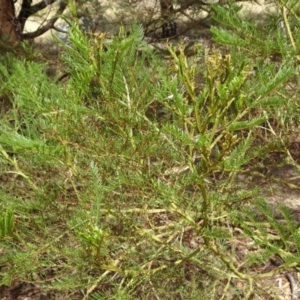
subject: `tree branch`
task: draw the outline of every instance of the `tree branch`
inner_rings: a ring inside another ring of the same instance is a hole
[[[19,23],[22,30],[23,31],[26,22],[28,18],[32,15],[45,8],[46,6],[51,4],[57,1],[58,0],[45,0],[38,3],[32,6],[31,5],[32,0],[23,0],[22,2],[20,11],[18,16],[17,19]]]
[[[33,32],[22,34],[21,37],[22,40],[27,39],[32,39],[36,37],[41,35],[54,27],[55,22],[60,18],[63,12],[67,6],[67,1],[60,1],[60,5],[54,17],[49,20],[44,26],[42,26],[35,31]],[[27,17],[27,18],[31,15],[46,7],[46,1],[43,1],[38,3],[30,8],[30,13]],[[47,3],[53,3],[57,0],[48,0]],[[31,1],[29,0],[24,0],[27,1]]]

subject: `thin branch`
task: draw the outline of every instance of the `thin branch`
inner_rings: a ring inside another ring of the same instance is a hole
[[[297,300],[298,298],[298,286],[294,278],[290,273],[286,273],[286,276],[289,281],[291,289],[291,300]]]
[[[54,27],[55,22],[60,18],[63,12],[67,6],[67,2],[65,1],[61,1],[60,4],[60,6],[56,13],[56,15],[51,19],[43,26],[37,29],[36,31],[28,33],[22,34],[21,37],[23,40],[28,39],[32,39],[43,34]],[[51,0],[51,1],[55,1],[56,0]],[[50,0],[48,0],[49,1],[50,3]],[[36,6],[35,4],[34,6]]]
[[[52,0],[42,1],[36,4],[31,6],[32,0],[23,0],[21,5],[21,9],[17,18],[18,21],[22,30],[23,31],[26,22],[28,18],[32,15],[45,8],[49,5],[57,1],[58,0]]]
[[[30,12],[31,10],[31,14],[29,15],[32,15],[45,8],[49,5],[50,5],[57,1],[58,0],[48,0],[46,1],[44,0],[32,6],[31,7]],[[60,0],[60,6],[64,4],[66,4],[67,1],[64,1]]]

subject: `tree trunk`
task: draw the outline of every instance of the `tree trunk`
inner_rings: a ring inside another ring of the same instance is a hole
[[[19,35],[17,31],[15,11],[13,0],[0,0],[0,40],[1,44],[10,45],[15,45],[19,40]]]

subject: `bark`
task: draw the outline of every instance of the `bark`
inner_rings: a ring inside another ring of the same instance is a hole
[[[19,40],[20,33],[18,31],[13,0],[0,0],[0,42],[5,44],[5,45],[9,44],[10,45],[15,45]]]

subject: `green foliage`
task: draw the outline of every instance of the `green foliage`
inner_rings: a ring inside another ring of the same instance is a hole
[[[257,280],[298,265],[300,241],[297,224],[288,209],[280,206],[279,213],[283,221],[274,218],[272,207],[258,197],[258,192],[248,185],[244,176],[259,168],[272,151],[282,151],[288,155],[289,130],[299,121],[298,108],[287,86],[292,84],[298,71],[292,54],[282,42],[279,46],[271,39],[260,45],[263,35],[254,24],[237,16],[237,9],[225,11],[216,6],[216,18],[228,27],[211,29],[216,41],[227,45],[226,51],[216,45],[213,49],[197,48],[195,57],[186,57],[183,45],[167,45],[171,57],[166,60],[155,55],[144,40],[141,26],[133,24],[129,35],[121,28],[118,36],[108,41],[105,34],[91,35],[82,33],[76,23],[70,30],[70,43],[63,45],[62,62],[70,77],[66,82],[50,80],[43,71],[44,66],[39,63],[10,56],[3,58],[0,75],[2,81],[1,94],[8,97],[12,105],[0,122],[0,157],[2,188],[3,212],[0,216],[1,250],[2,284],[9,284],[13,280],[39,280],[45,288],[61,291],[71,299],[75,291],[85,290],[85,299],[148,299],[152,298],[175,299],[221,299],[234,292],[245,299],[250,299]],[[253,273],[254,265],[264,263],[275,255],[280,256],[283,262],[275,271],[259,275]],[[235,243],[239,238],[253,242],[258,249],[240,259]],[[276,49],[283,59],[277,64],[265,58]],[[241,290],[235,285],[237,278],[245,282],[245,288]]]

